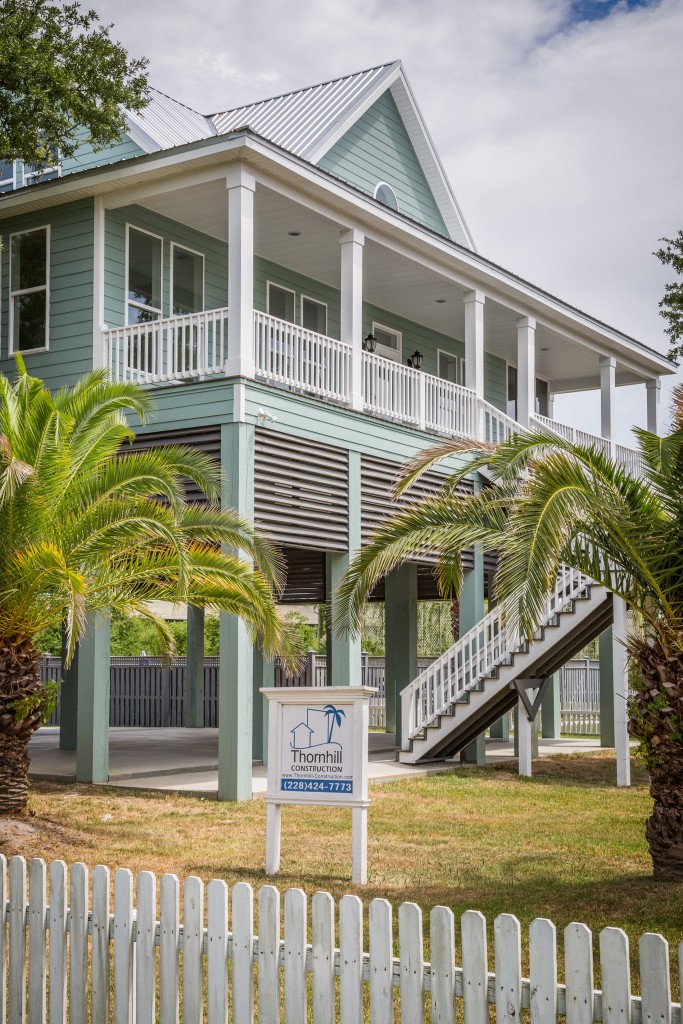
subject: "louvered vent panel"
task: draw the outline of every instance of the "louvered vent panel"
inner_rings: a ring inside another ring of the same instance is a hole
[[[419,499],[436,493],[444,482],[444,476],[436,472],[428,471],[406,492],[394,503],[391,499],[391,492],[401,468],[395,463],[368,455],[363,455],[361,462],[362,486],[361,521],[362,544],[367,544],[373,531],[390,514],[409,505]],[[462,553],[463,567],[467,570],[473,568],[473,552],[469,550]],[[473,482],[464,480],[458,487],[458,492],[464,495],[473,493]],[[425,556],[421,561],[432,564],[435,560]]]
[[[348,455],[345,450],[285,435],[270,430],[256,429],[256,438],[254,482],[255,522],[281,545],[322,550],[348,550],[348,512],[349,506]]]
[[[326,558],[325,553],[321,551],[292,548],[283,548],[282,551],[287,563],[287,577],[285,589],[280,599],[283,604],[295,603],[316,604],[325,603]]]
[[[180,430],[173,430],[137,435],[130,446],[124,445],[121,450],[123,454],[128,450],[140,451],[167,445],[181,445],[193,447],[212,457],[219,463],[221,458],[221,430],[220,425]],[[186,484],[186,492],[187,500],[193,502],[205,502],[206,498],[202,490],[187,479]]]

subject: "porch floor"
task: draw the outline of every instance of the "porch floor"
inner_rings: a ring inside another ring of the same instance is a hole
[[[110,728],[110,786],[181,793],[214,799],[217,791],[218,729],[155,728]],[[400,764],[397,760],[393,734],[370,732],[369,737],[369,780],[371,784],[424,776],[458,769],[460,762],[456,760],[418,766]],[[45,727],[36,732],[30,742],[31,777],[71,782],[75,779],[75,752],[59,750],[59,728]],[[539,756],[591,751],[600,749],[599,737],[539,740]],[[513,758],[513,744],[497,740],[486,740],[486,764],[493,764]],[[256,763],[253,768],[253,796],[263,796],[267,784],[267,767]]]

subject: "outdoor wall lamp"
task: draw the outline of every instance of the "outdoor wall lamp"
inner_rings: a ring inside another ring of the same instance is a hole
[[[407,365],[413,368],[418,370],[421,368],[423,361],[423,356],[417,349],[412,355],[408,357],[407,361]]]
[[[377,344],[377,340],[375,336],[370,332],[363,340],[363,349],[371,354],[375,352]]]

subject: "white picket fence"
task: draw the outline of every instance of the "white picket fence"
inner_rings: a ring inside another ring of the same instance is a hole
[[[520,1024],[522,1009],[530,1010],[531,1024],[552,1024],[564,1016],[569,1024],[683,1024],[680,1005],[672,1003],[668,943],[658,934],[644,934],[640,940],[640,997],[631,994],[628,936],[619,928],[605,928],[598,937],[602,992],[594,989],[593,938],[587,925],[572,923],[564,931],[565,982],[558,983],[556,928],[546,919],[533,920],[529,929],[529,979],[521,974],[522,931],[516,916],[502,914],[493,921],[494,970],[489,972],[486,919],[480,912],[468,911],[460,918],[460,962],[456,961],[455,918],[451,909],[437,906],[430,912],[430,962],[425,962],[422,911],[414,902],[398,907],[398,953],[395,957],[394,914],[388,900],[373,898],[368,907],[369,952],[364,952],[364,906],[357,895],[343,896],[337,909],[330,893],[316,892],[310,901],[301,889],[286,890],[282,915],[280,892],[268,885],[257,891],[258,935],[254,929],[254,890],[246,883],[237,883],[230,892],[224,880],[212,880],[205,889],[199,877],[186,878],[182,894],[178,877],[168,873],[159,880],[146,870],[135,877],[122,867],[114,875],[112,914],[109,868],[93,868],[91,900],[87,866],[54,861],[47,870],[44,860],[13,857],[8,866],[0,854],[0,1021],[4,1024],[64,1024],[68,1017],[70,1024],[177,1024],[181,1006],[183,1024],[252,1024],[255,1018],[262,1024],[281,1024],[305,1024],[309,1011],[314,1024],[393,1024],[395,990],[399,990],[401,1024],[422,1024],[430,1010],[432,1024],[489,1024],[489,1003],[499,1024]],[[683,942],[678,951],[679,971],[683,960]]]

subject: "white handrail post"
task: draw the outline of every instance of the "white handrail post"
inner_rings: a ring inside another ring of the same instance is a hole
[[[228,194],[228,291],[229,301],[227,358],[225,371],[227,376],[254,377],[253,292],[254,236],[254,203],[255,179],[243,164],[237,163],[229,168],[226,174],[226,186]]]
[[[363,292],[363,256],[364,236],[362,232],[355,229],[343,230],[340,235],[341,267],[340,298],[341,302],[340,317],[340,329],[341,341],[351,346],[351,362],[350,405],[352,409],[362,411],[363,405],[362,370],[363,348],[362,310]]]
[[[475,392],[478,398],[475,427],[477,440],[485,440],[484,431],[484,408],[482,402],[484,395],[484,310],[485,296],[483,292],[476,290],[465,293],[463,298],[465,310],[465,381],[466,387]]]
[[[426,422],[426,403],[427,399],[426,378],[425,374],[418,371],[417,386],[417,402],[418,406],[417,410],[418,428],[424,431]]]

